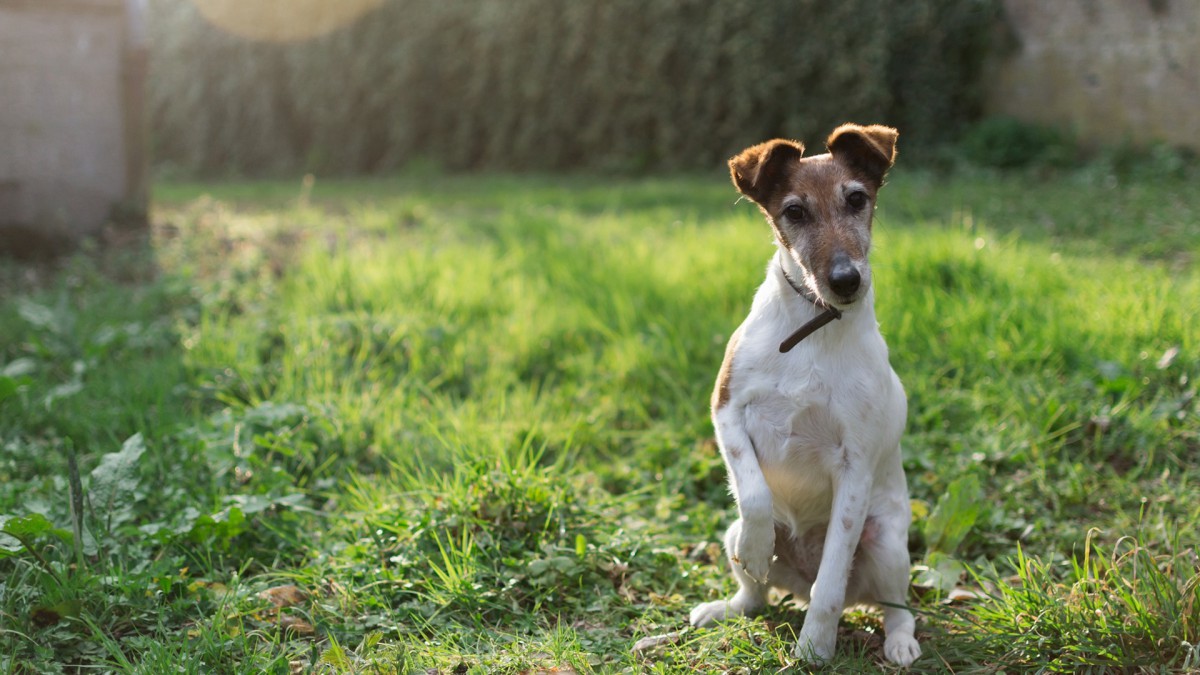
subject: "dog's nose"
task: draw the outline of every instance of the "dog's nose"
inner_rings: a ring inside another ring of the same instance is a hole
[[[848,258],[835,260],[828,279],[829,286],[835,293],[844,298],[852,296],[858,289],[862,280],[857,269]]]

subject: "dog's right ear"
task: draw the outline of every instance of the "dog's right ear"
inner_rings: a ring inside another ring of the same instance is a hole
[[[803,156],[804,146],[799,142],[782,139],[775,139],[748,148],[728,161],[732,180],[739,192],[761,205],[769,194],[775,189],[786,176],[786,169],[792,162]]]

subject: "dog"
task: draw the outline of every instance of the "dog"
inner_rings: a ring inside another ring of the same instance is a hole
[[[793,654],[817,664],[834,656],[838,622],[845,607],[865,602],[882,606],[886,636],[883,655],[891,662],[907,667],[920,656],[913,617],[906,604],[911,568],[906,538],[912,515],[899,445],[907,413],[906,395],[892,367],[874,314],[872,276],[868,261],[876,197],[895,158],[898,131],[885,126],[844,124],[827,137],[827,154],[805,157],[803,144],[779,138],[750,147],[728,161],[736,190],[759,206],[773,230],[777,247],[746,319],[729,340],[711,401],[712,418],[739,516],[725,534],[725,550],[740,588],[732,598],[699,604],[690,612],[690,624],[698,627],[761,610],[772,586],[809,603]]]

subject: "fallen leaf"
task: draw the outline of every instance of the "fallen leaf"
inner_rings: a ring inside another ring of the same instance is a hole
[[[693,547],[687,554],[688,559],[701,564],[711,564],[722,558],[720,544],[713,542],[701,542]]]
[[[279,617],[279,625],[283,630],[292,632],[298,635],[311,635],[315,633],[315,628],[309,623],[301,618],[289,615],[283,615]]]
[[[284,585],[266,589],[258,594],[259,597],[269,601],[277,607],[281,608],[288,607],[300,604],[304,602],[306,598],[306,594],[298,587],[294,585]]]
[[[953,604],[977,600],[983,597],[981,593],[963,588],[956,588],[951,590],[943,601],[943,604]]]
[[[652,605],[663,606],[668,606],[684,602],[682,594],[661,595],[650,591],[649,598]]]
[[[1156,363],[1157,369],[1162,370],[1168,368],[1176,358],[1180,352],[1180,348],[1177,346],[1172,346],[1166,350]]]
[[[38,628],[44,628],[56,624],[62,620],[62,615],[55,609],[51,607],[36,607],[31,611],[30,618],[31,622]]]
[[[632,646],[632,652],[636,654],[658,648],[665,645],[678,643],[682,636],[682,632],[672,632],[666,634],[646,637],[639,640]]]

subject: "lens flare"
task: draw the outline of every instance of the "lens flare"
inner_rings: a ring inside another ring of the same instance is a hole
[[[324,35],[349,24],[382,4],[383,0],[245,0],[192,0],[200,12],[209,22],[225,31],[243,38],[257,41],[294,42]]]

